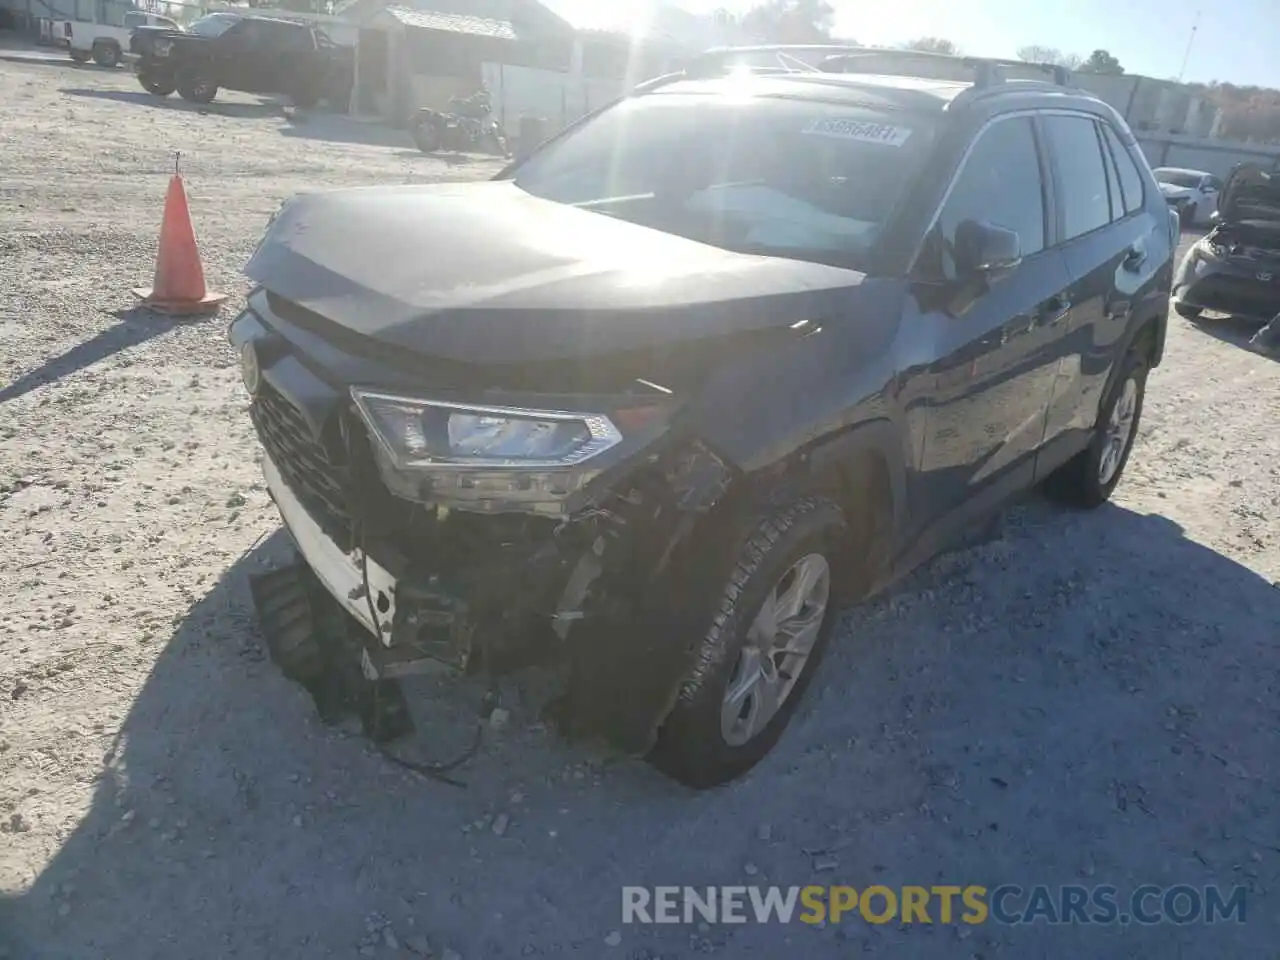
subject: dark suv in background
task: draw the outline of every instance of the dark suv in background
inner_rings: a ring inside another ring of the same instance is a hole
[[[138,57],[134,70],[142,87],[156,96],[168,96],[176,90],[182,98],[198,103],[210,103],[221,88],[257,94],[289,96],[297,107],[309,108],[322,99],[345,109],[354,81],[354,50],[335,44],[324,31],[308,23],[219,11],[194,20],[184,31],[151,26],[135,29],[130,38],[130,51]]]
[[[1177,226],[1126,123],[1103,101],[1056,80],[1008,80],[999,63],[947,60],[975,75],[969,83],[919,77],[921,58],[898,54],[901,76],[867,73],[861,50],[780,48],[716,51],[579,122],[491,181],[311,193],[284,204],[245,270],[256,285],[229,335],[240,351],[270,490],[299,548],[299,563],[254,581],[255,600],[273,658],[316,691],[345,669],[372,734],[393,735],[382,707],[398,702],[394,678],[430,663],[493,671],[545,658],[567,662],[569,681],[555,714],[571,729],[598,732],[695,787],[719,783],[754,766],[780,737],[832,634],[839,604],[867,597],[929,558],[1018,492],[1043,482],[1056,497],[1087,508],[1103,503],[1118,484],[1137,429],[1148,374],[1162,359]]]

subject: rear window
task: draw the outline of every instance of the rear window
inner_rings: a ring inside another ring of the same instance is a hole
[[[241,19],[233,15],[215,13],[204,16],[193,21],[188,28],[188,32],[200,36],[213,38],[219,36],[237,23]]]
[[[534,196],[575,205],[730,249],[855,265],[868,253],[899,204],[934,139],[934,119],[928,115],[782,98],[663,92],[625,100],[534,156],[516,171],[515,183]]]
[[[1109,149],[1118,170],[1120,185],[1122,189],[1124,210],[1126,214],[1134,213],[1142,207],[1144,190],[1142,177],[1135,161],[1110,124],[1101,122],[1100,126]]]

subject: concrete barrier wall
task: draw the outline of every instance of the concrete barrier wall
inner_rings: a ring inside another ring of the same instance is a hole
[[[1268,165],[1280,161],[1280,144],[1253,144],[1207,138],[1152,134],[1137,132],[1138,142],[1152,167],[1181,167],[1205,171],[1223,177],[1239,163],[1250,162]]]

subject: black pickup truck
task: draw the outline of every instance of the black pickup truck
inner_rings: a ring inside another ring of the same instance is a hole
[[[343,105],[350,91],[353,77],[353,58],[350,51],[333,43],[324,32],[304,23],[218,11],[193,21],[184,32],[146,27],[135,30],[130,39],[130,51],[137,55],[136,74],[144,90],[159,96],[167,96],[176,90],[184,99],[202,104],[212,101],[220,88],[258,94],[287,94],[298,107],[311,107],[321,100]]]

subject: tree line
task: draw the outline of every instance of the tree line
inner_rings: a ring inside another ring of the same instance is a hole
[[[720,22],[740,27],[743,31],[762,42],[786,44],[835,43],[858,46],[856,39],[835,36],[835,9],[828,0],[765,0],[739,16],[722,8],[714,15]],[[1095,50],[1087,57],[1067,55],[1051,47],[1029,46],[1018,51],[1019,58],[1029,61],[1061,64],[1080,72],[1122,74],[1124,70],[1117,58],[1104,49]],[[902,49],[953,55],[962,53],[953,41],[942,37],[922,36],[901,44]]]

